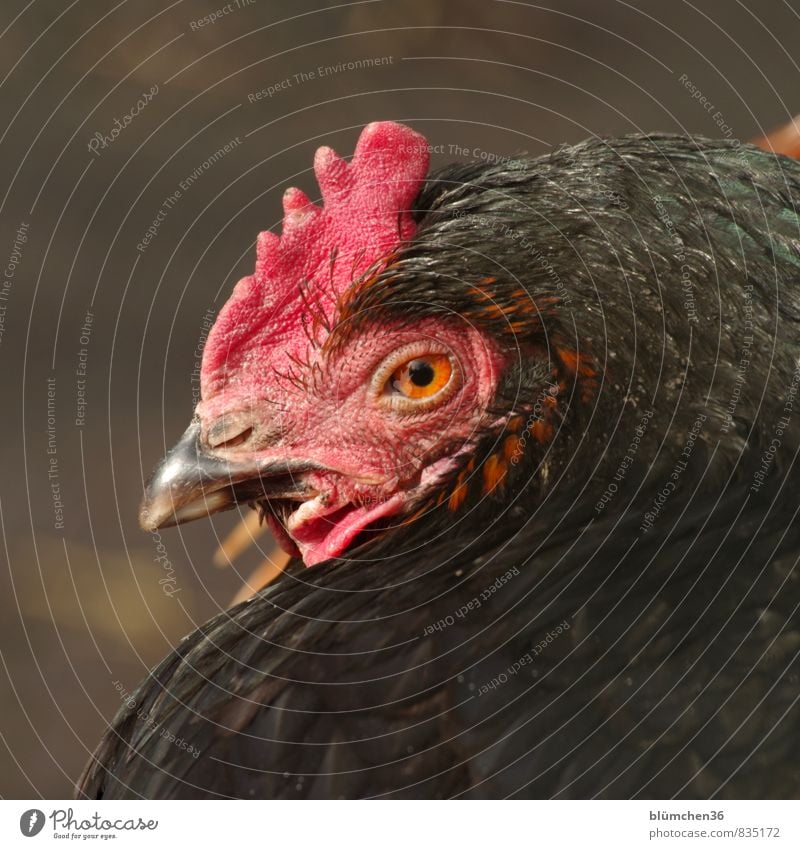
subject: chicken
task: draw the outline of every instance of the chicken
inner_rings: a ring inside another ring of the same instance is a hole
[[[364,129],[350,164],[323,147],[314,160],[323,204],[287,190],[282,235],[259,235],[255,273],[239,282],[208,337],[202,365],[202,397],[189,428],[150,480],[140,514],[144,528],[159,528],[243,503],[254,505],[293,560],[267,588],[193,632],[144,681],[118,714],[80,781],[79,796],[94,797],[782,797],[800,794],[797,471],[800,353],[800,164],[738,142],[660,135],[591,140],[542,157],[450,166],[428,177],[428,144],[401,124],[377,123]]]

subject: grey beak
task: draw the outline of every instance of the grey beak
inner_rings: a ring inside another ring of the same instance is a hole
[[[199,422],[195,421],[189,427],[178,442],[157,466],[147,484],[139,515],[139,523],[144,530],[151,531],[185,522],[231,508],[237,503],[266,499],[301,499],[314,494],[301,477],[304,473],[321,468],[318,464],[302,460],[282,459],[262,459],[249,462],[233,462],[206,452],[201,446]]]

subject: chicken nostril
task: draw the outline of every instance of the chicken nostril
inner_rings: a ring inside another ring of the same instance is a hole
[[[208,446],[213,449],[221,449],[232,448],[246,443],[251,437],[253,433],[253,425],[231,418],[223,417],[209,428],[206,434],[205,440]]]
[[[249,427],[237,435],[223,442],[217,444],[211,447],[218,448],[231,448],[246,443],[249,439],[253,431],[253,427]]]

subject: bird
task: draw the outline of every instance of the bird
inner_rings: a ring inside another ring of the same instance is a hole
[[[322,146],[313,159],[321,199],[287,189],[281,234],[258,235],[255,272],[238,283],[217,317],[203,351],[200,399],[189,427],[147,483],[139,517],[144,529],[162,528],[240,505],[252,506],[292,559],[267,587],[193,631],[147,676],[115,716],[77,785],[78,798],[780,798],[800,796],[800,619],[797,455],[800,445],[800,163],[738,140],[657,133],[592,138],[544,153],[451,164],[429,173],[431,144],[409,126],[384,120],[365,126],[349,160]]]

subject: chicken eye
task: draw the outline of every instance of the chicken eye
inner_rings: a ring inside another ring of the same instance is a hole
[[[463,380],[462,367],[457,357],[437,340],[423,339],[402,346],[386,357],[373,373],[370,382],[370,396],[376,403],[395,412],[412,415],[420,413],[443,404],[457,392]]]
[[[449,356],[440,354],[412,358],[393,371],[388,384],[394,392],[407,398],[414,399],[421,399],[430,398],[442,390],[450,381],[453,369]]]

